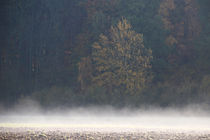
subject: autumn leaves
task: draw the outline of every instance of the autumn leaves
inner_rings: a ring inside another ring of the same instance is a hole
[[[152,51],[144,47],[143,40],[143,35],[135,32],[132,28],[130,23],[123,17],[116,26],[112,26],[108,35],[101,34],[98,41],[92,45],[92,58],[83,58],[79,65],[79,71],[80,71],[78,80],[79,80],[81,85],[81,89],[85,89],[91,81],[92,86],[101,86],[106,88],[110,91],[114,89],[114,88],[118,88],[124,91],[131,93],[137,92],[142,90],[151,79],[151,74],[149,71],[150,67],[151,69]],[[88,66],[93,66],[92,73],[90,71],[90,67]],[[86,80],[89,79],[89,82]]]

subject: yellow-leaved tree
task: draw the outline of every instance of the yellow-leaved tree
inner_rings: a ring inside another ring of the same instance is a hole
[[[93,63],[95,66],[95,71],[93,75],[93,81],[96,85],[105,87],[111,90],[114,88],[120,88],[131,93],[142,90],[145,86],[147,82],[151,80],[151,75],[149,71],[151,67],[152,51],[144,47],[143,40],[143,35],[135,32],[132,28],[130,23],[123,17],[116,26],[112,26],[110,30],[109,35],[105,36],[106,35],[100,35],[99,41],[93,44],[93,51],[92,53]]]

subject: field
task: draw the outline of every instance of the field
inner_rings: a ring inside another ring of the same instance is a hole
[[[45,140],[132,140],[170,140],[210,140],[210,132],[209,132],[181,131],[177,130],[178,131],[172,130],[146,130],[141,129],[131,130],[122,129],[120,130],[117,128],[74,128],[32,128],[16,127],[12,128],[8,127],[1,127],[0,130],[0,140],[38,140],[36,139]]]
[[[158,111],[158,113],[154,112],[150,113],[150,112],[146,113],[142,112],[138,113],[125,111],[115,113],[114,111],[108,111],[103,109],[101,112],[97,110],[96,111],[88,109],[87,113],[78,109],[77,111],[67,112],[65,113],[61,112],[42,115],[41,113],[37,114],[25,115],[27,113],[23,113],[23,115],[17,113],[0,115],[0,140],[60,140],[210,140],[210,119],[209,115],[202,115],[198,116],[194,115],[183,115],[183,113],[164,112]]]

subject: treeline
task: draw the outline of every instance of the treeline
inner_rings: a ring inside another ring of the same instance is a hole
[[[84,105],[110,105],[122,107],[126,105],[137,106],[144,104],[149,104],[162,106],[183,105],[194,103],[205,103],[209,104],[210,95],[210,0],[130,0],[87,0],[43,0],[25,1],[8,0],[1,3],[2,14],[0,15],[3,22],[1,23],[0,72],[0,102],[6,105],[12,105],[22,98],[29,96],[38,101],[41,105],[51,107],[61,105],[65,106]]]

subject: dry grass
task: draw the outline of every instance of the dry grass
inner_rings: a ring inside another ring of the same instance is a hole
[[[89,129],[89,130],[84,128],[82,129],[76,129],[70,128],[72,129],[46,128],[42,128],[44,129],[38,128],[9,128],[1,127],[0,130],[0,140],[39,140],[37,139],[44,140],[170,140],[210,140],[210,132],[193,132],[182,131],[184,132],[178,131],[166,131],[160,130],[162,131],[154,130],[147,130],[125,131],[119,132],[121,131],[111,131],[105,130],[107,131],[93,129]]]

